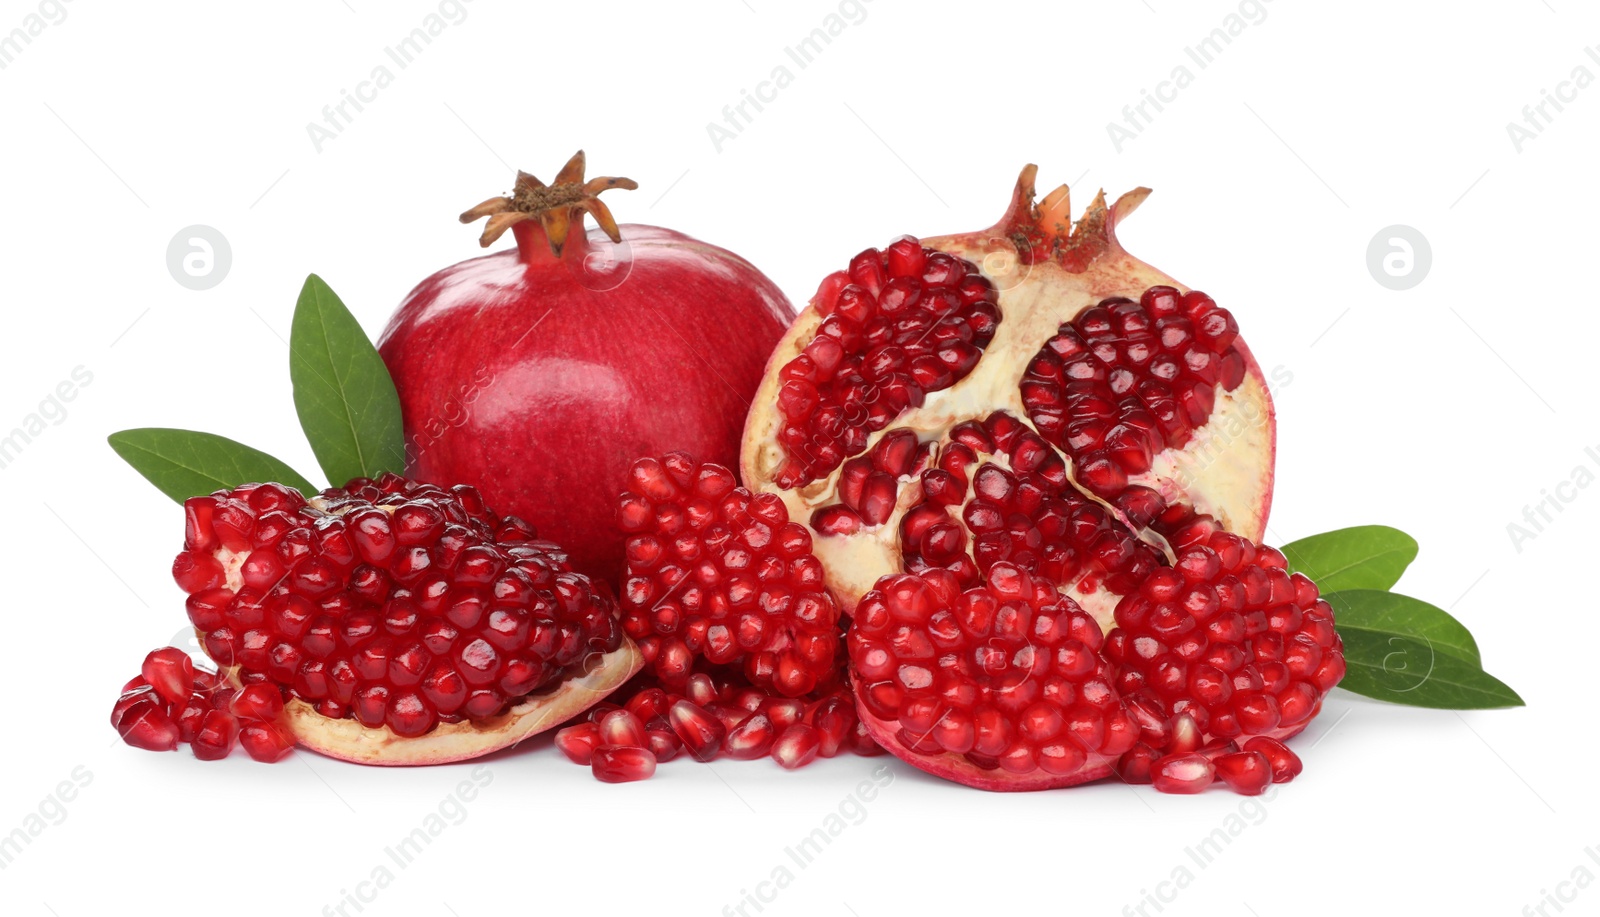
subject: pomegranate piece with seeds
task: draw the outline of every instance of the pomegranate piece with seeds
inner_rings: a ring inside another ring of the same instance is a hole
[[[1100,651],[1104,640],[1098,623],[1050,583],[1007,561],[990,568],[986,583],[962,590],[956,576],[946,570],[887,576],[860,600],[847,641],[861,719],[883,747],[925,771],[990,790],[1024,790],[1073,785],[1109,775],[1113,763],[1139,739],[1138,726],[1123,706],[1113,683],[1113,671]]]
[[[1306,576],[1288,573],[1282,553],[1227,533],[1214,533],[1206,543],[1183,550],[1172,567],[1155,572],[1116,606],[1116,628],[1108,635],[1106,653],[1118,666],[1117,686],[1125,696],[1143,698],[1161,717],[1191,720],[1206,736],[1228,740],[1260,736],[1280,738],[1299,733],[1320,709],[1323,697],[1344,676],[1345,664],[1331,608]]]
[[[440,488],[386,475],[378,480],[359,479],[309,498],[276,484],[249,485],[186,501],[186,548],[174,563],[174,577],[189,594],[188,611],[208,654],[244,687],[224,706],[264,727],[242,729],[239,742],[258,760],[275,760],[296,742],[333,757],[371,764],[441,763],[483,755],[566,720],[633,676],[641,662],[622,632],[610,592],[569,569],[564,552],[517,519],[495,515],[471,487]]]
[[[810,692],[836,668],[838,607],[825,586],[822,567],[811,551],[813,539],[805,525],[792,521],[782,500],[774,494],[755,494],[739,486],[732,471],[720,465],[698,463],[685,453],[675,452],[659,458],[643,458],[633,465],[618,504],[617,523],[626,535],[622,609],[623,629],[637,642],[652,674],[671,690],[685,691],[697,660],[715,666],[739,666],[753,686],[793,698]]]

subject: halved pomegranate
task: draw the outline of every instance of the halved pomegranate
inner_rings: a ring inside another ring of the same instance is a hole
[[[189,596],[186,608],[206,650],[236,684],[288,699],[277,722],[301,745],[330,756],[361,763],[391,765],[442,763],[475,757],[503,748],[581,713],[631,677],[643,665],[637,649],[622,633],[611,592],[569,569],[564,552],[517,518],[497,516],[470,486],[445,489],[386,475],[376,481],[361,479],[306,499],[296,490],[276,484],[249,485],[186,501],[186,549],[174,560],[173,576]],[[255,753],[270,751],[274,736],[246,727],[239,740]]]

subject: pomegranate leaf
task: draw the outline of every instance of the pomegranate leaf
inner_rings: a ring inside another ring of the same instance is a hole
[[[1481,667],[1481,660],[1476,642],[1466,627],[1442,609],[1421,600],[1400,594],[1375,590],[1354,589],[1325,594],[1323,598],[1333,607],[1337,631],[1343,636],[1358,630],[1384,637],[1399,636],[1426,643],[1441,652]]]
[[[290,368],[294,399],[301,426],[323,471],[336,487],[356,477],[376,477],[384,471],[404,472],[404,445],[400,404],[396,388],[378,352],[349,310],[321,278],[311,273],[300,294],[292,324],[290,340]]]
[[[1483,709],[1525,705],[1522,699],[1509,687],[1468,660],[1444,652],[1441,647],[1413,637],[1355,629],[1346,633],[1342,631],[1347,672],[1339,686],[1354,693],[1399,704],[1440,709]]]
[[[217,435],[180,429],[162,428],[139,428],[116,432],[109,437],[110,445],[125,461],[166,495],[180,503],[192,496],[209,494],[219,489],[231,489],[246,483],[276,482],[297,488],[304,494],[314,494],[318,489],[285,463],[256,449]]]
[[[1324,593],[1355,589],[1388,590],[1396,584],[1407,567],[1417,557],[1418,545],[1413,538],[1400,530],[1380,525],[1368,525],[1341,529],[1301,539],[1281,547],[1292,571],[1302,573],[1312,579]]]

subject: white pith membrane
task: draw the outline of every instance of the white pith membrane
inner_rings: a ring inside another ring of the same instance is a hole
[[[283,717],[278,723],[289,731],[298,745],[328,756],[360,764],[394,766],[442,764],[471,759],[515,745],[526,738],[560,724],[583,712],[617,689],[645,665],[636,645],[624,635],[620,647],[607,654],[594,653],[493,718],[438,723],[426,735],[410,738],[397,735],[386,725],[367,727],[354,718],[334,719],[319,714],[312,705],[291,694],[285,700]],[[237,593],[243,585],[240,570],[251,552],[218,547],[213,555],[224,568],[227,590]],[[341,515],[357,507],[349,504],[330,510],[324,497],[317,494],[306,500],[309,507],[331,515]],[[235,687],[239,687],[238,667],[219,664],[219,672]],[[369,504],[392,515],[397,506]],[[200,646],[204,649],[204,634],[197,630]]]
[[[922,406],[907,411],[868,438],[865,455],[891,430],[912,429],[923,443],[943,440],[954,426],[1005,411],[1037,433],[1021,400],[1021,382],[1030,361],[1062,325],[1110,297],[1137,300],[1150,286],[1167,285],[1187,293],[1188,287],[1121,250],[1114,229],[1148,194],[1142,189],[1124,196],[1108,209],[1099,196],[1078,226],[1099,234],[1106,249],[1081,272],[1070,271],[1054,259],[1025,264],[1011,238],[1001,229],[921,239],[923,246],[944,251],[975,264],[994,287],[1001,318],[993,338],[971,373],[948,388],[927,394]],[[1244,380],[1233,390],[1216,392],[1214,411],[1181,450],[1167,449],[1153,456],[1151,470],[1127,482],[1151,487],[1172,503],[1182,503],[1214,517],[1223,528],[1257,542],[1263,539],[1271,495],[1276,426],[1270,396],[1260,371],[1241,339],[1236,343],[1248,362]],[[777,437],[784,420],[776,407],[781,368],[801,353],[825,318],[812,301],[799,316],[774,353],[748,419],[742,446],[741,475],[748,488],[780,494],[794,520],[808,522],[816,509],[839,502],[837,491],[843,463],[828,475],[789,491],[778,488],[772,481],[786,454]],[[923,501],[916,473],[900,477],[896,509],[885,523],[848,535],[814,535],[814,550],[825,565],[829,584],[848,611],[880,576],[903,571],[898,526],[906,511]],[[1071,211],[1064,186],[1045,200],[1054,210],[1034,217],[1040,223]],[[1074,591],[1068,592],[1106,627],[1110,620],[1099,599],[1086,599]],[[1031,166],[1019,182],[1018,194],[1032,201]],[[1167,550],[1164,539],[1146,528],[1139,536]],[[1077,489],[1121,519],[1123,515],[1081,486]],[[1058,448],[1076,484],[1071,457]]]
[[[1037,434],[1022,400],[1021,383],[1032,359],[1065,323],[1112,297],[1138,301],[1151,286],[1166,285],[1185,293],[1190,288],[1123,251],[1113,231],[1150,193],[1145,188],[1128,193],[1108,208],[1099,194],[1069,236],[1070,202],[1065,185],[1034,206],[1032,165],[1019,178],[1011,209],[996,227],[975,233],[922,238],[921,245],[966,259],[992,284],[1001,319],[974,370],[948,388],[927,394],[922,405],[904,412],[883,429],[871,434],[859,455],[869,453],[883,437],[900,428],[916,431],[920,443],[938,443],[930,460],[898,478],[897,505],[886,522],[844,535],[813,534],[814,551],[823,562],[829,583],[847,614],[882,576],[905,572],[899,539],[901,518],[924,500],[919,472],[938,463],[939,451],[954,426],[1004,412]],[[1243,381],[1231,391],[1217,389],[1212,413],[1183,447],[1154,454],[1149,472],[1128,477],[1128,484],[1151,487],[1171,505],[1184,504],[1215,519],[1222,528],[1258,543],[1263,539],[1272,492],[1275,439],[1274,406],[1260,369],[1241,337],[1235,344],[1247,364]],[[748,418],[741,451],[741,475],[747,488],[780,494],[796,521],[809,522],[817,509],[841,502],[837,492],[844,462],[823,477],[787,491],[772,483],[787,454],[777,438],[785,420],[777,407],[782,368],[803,352],[826,317],[812,300],[775,350]],[[1021,790],[1070,785],[1107,776],[1114,762],[1096,755],[1074,776],[1015,779],[976,766],[961,755],[941,752],[936,773],[990,790]],[[1087,593],[1074,583],[1057,583],[1057,589],[1081,606],[1108,633],[1114,626],[1113,612],[1121,596],[1099,589]],[[896,723],[880,721],[858,703],[862,720],[884,748],[925,770],[931,759],[899,748]],[[1060,242],[1060,257],[1024,259],[1012,234],[1020,227]],[[1077,483],[1072,457],[1062,448],[1051,446],[1065,461],[1073,487],[1126,525],[1124,514]],[[961,506],[971,500],[976,469],[989,462],[1010,470],[1004,450],[997,450],[969,468],[966,501],[946,511],[959,522]],[[1174,560],[1166,539],[1148,528],[1135,533]]]

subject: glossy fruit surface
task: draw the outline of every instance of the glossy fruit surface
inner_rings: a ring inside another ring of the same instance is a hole
[[[795,314],[784,295],[750,263],[730,252],[666,228],[615,223],[597,196],[602,189],[635,187],[629,179],[583,179],[584,161],[580,152],[548,186],[523,172],[511,197],[490,199],[462,219],[489,218],[485,246],[509,227],[517,247],[456,264],[424,280],[405,298],[383,333],[378,346],[401,396],[408,447],[408,475],[424,482],[473,484],[499,510],[522,517],[567,549],[575,570],[614,581],[622,568],[622,540],[609,523],[617,487],[635,458],[685,448],[707,461],[736,464],[744,413],[771,350]],[[594,215],[600,229],[584,231],[584,214]]]

